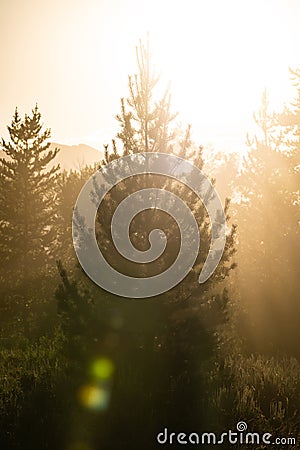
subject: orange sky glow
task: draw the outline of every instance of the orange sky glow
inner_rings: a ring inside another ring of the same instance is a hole
[[[153,59],[164,84],[170,80],[174,111],[179,111],[178,119],[185,125],[191,122],[194,137],[199,144],[210,145],[218,149],[240,151],[244,146],[246,132],[253,130],[253,113],[259,106],[262,90],[267,87],[272,108],[279,108],[294,95],[289,78],[288,67],[299,67],[300,43],[299,21],[300,17],[300,2],[296,0],[229,1],[125,0],[67,0],[63,1],[17,0],[0,0],[0,43],[2,60],[0,80],[0,135],[7,137],[6,126],[10,121],[15,107],[18,106],[22,114],[29,111],[38,102],[45,124],[52,129],[52,141],[70,144],[86,143],[100,149],[116,134],[115,116],[119,111],[120,97],[127,95],[127,76],[135,71],[135,45],[149,30]]]

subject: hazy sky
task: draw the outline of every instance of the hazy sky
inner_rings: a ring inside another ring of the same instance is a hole
[[[191,123],[198,143],[211,144],[220,148],[238,150],[243,146],[246,131],[253,129],[252,114],[259,104],[263,88],[268,87],[272,106],[279,107],[291,94],[288,67],[300,67],[300,0],[222,1],[126,0],[0,0],[0,48],[1,52],[0,117],[0,134],[6,136],[6,126],[10,121],[16,105],[22,113],[30,111],[37,101],[44,121],[52,130],[52,140],[63,143],[87,143],[99,148],[115,135],[116,125],[115,116],[119,111],[119,97],[127,95],[127,75],[135,71],[135,45],[149,30],[154,61],[161,72],[163,82],[170,80],[174,108],[183,124]]]

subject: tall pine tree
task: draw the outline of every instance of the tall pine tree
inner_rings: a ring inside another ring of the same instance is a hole
[[[58,166],[48,167],[60,149],[50,150],[50,129],[44,130],[37,104],[30,115],[26,115],[22,120],[16,108],[10,127],[8,125],[9,141],[2,138],[1,145],[4,155],[0,160],[0,250],[1,272],[5,282],[9,281],[15,284],[19,282],[27,281],[37,275],[40,268],[46,268],[49,263],[56,240],[55,220],[56,216],[55,210],[56,198],[54,189]]]
[[[262,103],[258,113],[254,117],[261,133],[249,143],[249,151],[244,163],[240,179],[239,189],[241,196],[241,203],[237,206],[239,234],[237,255],[238,263],[238,282],[243,302],[252,314],[252,321],[255,328],[254,341],[264,349],[299,352],[293,343],[298,321],[293,320],[297,317],[299,290],[298,274],[299,260],[299,137],[299,100],[279,114],[270,113],[267,94],[263,92]],[[278,334],[278,329],[283,331]]]
[[[222,260],[210,281],[204,285],[199,285],[198,276],[209,249],[211,234],[209,220],[203,204],[186,186],[166,177],[149,174],[134,177],[130,177],[113,188],[100,205],[96,221],[96,234],[100,248],[108,262],[117,270],[132,276],[150,277],[167,269],[172,263],[180,250],[180,233],[174,220],[158,208],[149,209],[137,215],[131,223],[129,233],[132,244],[142,252],[149,247],[149,233],[156,228],[163,229],[168,239],[166,252],[152,264],[136,264],[120,256],[112,244],[111,233],[111,218],[118,204],[130,194],[151,187],[168,190],[182,198],[191,209],[199,225],[201,237],[201,247],[194,269],[177,287],[159,296],[145,299],[123,299],[103,291],[84,278],[92,292],[91,296],[95,299],[96,309],[105,306],[105,316],[112,318],[106,322],[111,330],[102,335],[103,325],[99,325],[98,352],[111,356],[116,366],[113,400],[103,426],[105,430],[104,436],[99,436],[99,446],[117,448],[125,442],[129,448],[135,448],[133,437],[136,429],[143,430],[137,437],[138,447],[152,448],[153,438],[162,425],[184,429],[205,427],[204,417],[208,414],[204,406],[205,384],[207,369],[217,345],[217,327],[226,320],[228,297],[220,287],[233,266],[231,258],[234,252],[234,228],[229,232],[225,251]],[[117,116],[121,129],[117,137],[122,143],[119,151],[117,141],[113,141],[112,152],[106,145],[103,165],[121,156],[139,152],[156,151],[178,155],[192,162],[202,170],[204,166],[201,149],[192,144],[189,126],[185,133],[173,133],[172,119],[176,116],[170,113],[170,99],[168,89],[161,99],[155,100],[155,87],[158,81],[151,66],[149,46],[140,43],[137,50],[138,73],[129,79],[129,98],[121,101],[121,113]],[[67,305],[79,301],[73,293],[69,299],[65,286],[61,286],[58,301],[64,299]],[[113,435],[117,426],[119,435]],[[94,194],[97,199],[97,185]],[[228,201],[225,208],[228,213]]]

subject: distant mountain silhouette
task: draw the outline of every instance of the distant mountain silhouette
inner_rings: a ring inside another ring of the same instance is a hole
[[[56,157],[52,160],[51,165],[55,165],[60,164],[60,170],[79,170],[87,165],[92,165],[97,162],[101,161],[103,157],[103,153],[99,151],[94,148],[84,144],[74,145],[70,146],[56,143],[51,143],[50,149],[59,148],[60,150]]]
[[[51,162],[48,167],[51,167],[60,164],[60,170],[76,170],[78,171],[82,168],[87,165],[92,165],[97,162],[101,161],[103,157],[103,153],[99,151],[94,148],[84,144],[74,145],[70,146],[56,143],[51,143],[50,148],[52,150],[56,147],[60,149],[59,153],[57,155]],[[6,154],[0,149],[0,157],[6,158]]]

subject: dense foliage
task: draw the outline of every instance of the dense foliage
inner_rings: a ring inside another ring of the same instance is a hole
[[[180,235],[174,221],[159,209],[148,210],[137,216],[130,225],[130,240],[140,250],[147,250],[149,232],[155,228],[163,229],[168,237],[167,252],[153,265],[135,265],[119,257],[111,242],[110,223],[115,207],[129,194],[149,186],[173,191],[186,202],[196,218],[201,233],[201,247],[193,270],[178,286],[160,296],[149,299],[126,299],[115,296],[94,285],[80,268],[73,249],[71,220],[75,201],[84,183],[98,167],[86,167],[80,171],[60,172],[58,167],[48,168],[58,151],[49,151],[50,130],[42,131],[41,116],[36,106],[22,121],[16,109],[9,131],[10,141],[2,140],[1,147],[6,156],[0,160],[0,288],[1,300],[0,441],[4,449],[64,449],[73,450],[157,448],[156,436],[165,426],[174,432],[209,431],[220,432],[235,428],[237,421],[244,420],[253,431],[286,437],[300,438],[300,370],[298,342],[299,294],[299,152],[300,70],[292,72],[298,83],[295,103],[279,114],[269,113],[266,92],[256,119],[262,133],[249,142],[249,152],[240,168],[235,157],[227,156],[220,160],[192,142],[189,126],[183,133],[173,125],[176,115],[171,113],[169,89],[158,99],[155,89],[159,80],[153,71],[148,44],[137,47],[138,73],[129,78],[129,98],[121,100],[121,112],[116,116],[121,128],[111,146],[106,145],[100,167],[123,155],[151,151],[172,153],[190,160],[211,178],[215,176],[215,167],[219,168],[228,231],[225,251],[217,270],[207,283],[199,285],[196,280],[208,252],[211,236],[210,222],[204,206],[185,186],[159,175],[132,177],[116,186],[100,205],[96,221],[96,237],[107,259],[118,270],[136,276],[150,276],[158,270],[162,271],[173,262],[180,247]],[[226,197],[229,192],[236,199],[231,204]],[[223,173],[231,174],[228,183]]]

